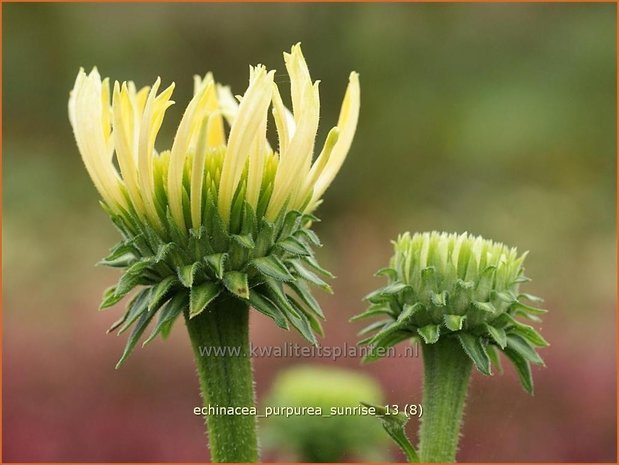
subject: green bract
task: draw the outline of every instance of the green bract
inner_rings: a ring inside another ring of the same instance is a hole
[[[366,299],[371,304],[368,310],[353,319],[361,319],[378,316],[383,318],[365,328],[360,334],[374,334],[359,342],[374,347],[386,348],[411,338],[417,338],[424,344],[434,344],[441,338],[457,338],[462,348],[474,363],[478,370],[487,375],[491,375],[491,364],[499,365],[497,350],[502,351],[511,360],[519,374],[522,385],[530,394],[534,390],[529,363],[544,364],[535,349],[549,345],[534,328],[517,320],[519,316],[539,323],[539,315],[547,311],[528,305],[522,301],[541,302],[540,298],[519,292],[520,284],[530,280],[524,274],[523,262],[527,253],[519,256],[516,249],[480,237],[433,232],[429,233],[402,234],[395,242],[395,253],[388,268],[381,269],[376,275],[388,277],[388,285],[368,295]],[[365,360],[371,361],[379,357],[374,350]]]
[[[140,222],[131,214],[121,216],[108,212],[124,238],[100,264],[125,269],[117,285],[106,290],[101,308],[110,307],[118,302],[137,286],[144,286],[130,302],[123,317],[114,323],[109,331],[117,329],[122,332],[135,325],[119,364],[126,359],[153,318],[158,314],[158,320],[145,344],[161,333],[165,338],[177,317],[185,310],[191,319],[206,310],[209,303],[222,294],[227,293],[245,301],[255,309],[273,319],[278,326],[287,329],[289,324],[298,330],[310,343],[317,344],[314,332],[322,333],[318,318],[324,318],[321,309],[309,290],[308,284],[315,284],[330,292],[330,288],[317,274],[331,276],[328,272],[320,267],[313,256],[312,247],[321,244],[309,225],[316,217],[296,211],[288,211],[272,222],[265,219],[259,206],[258,214],[244,201],[242,189],[237,192],[229,227],[224,226],[213,201],[215,190],[205,195],[203,225],[199,228],[181,232],[169,216],[163,233],[158,233],[148,223]]]
[[[244,302],[273,319],[282,329],[292,325],[310,342],[316,344],[315,333],[321,333],[322,311],[308,289],[308,282],[330,290],[329,286],[315,273],[331,276],[314,261],[312,247],[321,244],[309,225],[317,219],[311,214],[322,201],[322,196],[344,162],[355,133],[360,104],[358,73],[351,73],[337,124],[329,131],[320,154],[314,159],[320,104],[318,82],[312,80],[299,43],[283,56],[290,81],[292,112],[285,107],[272,71],[261,65],[250,67],[249,85],[242,97],[234,98],[229,88],[216,83],[212,74],[194,77],[194,95],[181,118],[170,150],[156,150],[156,140],[174,89],[174,83],[159,93],[160,81],[138,90],[133,82],[115,83],[112,88],[108,78],[102,80],[96,68],[88,75],[81,69],[69,97],[69,117],[84,164],[102,198],[102,205],[124,237],[102,264],[126,269],[117,285],[106,291],[101,308],[111,307],[138,286],[143,286],[129,304],[125,315],[111,327],[122,332],[135,325],[120,363],[127,357],[157,312],[159,319],[146,343],[160,333],[165,336],[181,312],[191,319],[204,312],[215,299],[226,300],[226,293]],[[273,149],[267,138],[268,113],[272,114],[277,134],[277,147]]]

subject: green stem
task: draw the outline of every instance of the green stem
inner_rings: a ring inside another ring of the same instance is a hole
[[[423,344],[424,371],[423,412],[420,431],[420,456],[421,462],[455,462],[466,396],[471,372],[472,363],[456,338],[442,338],[434,344]]]
[[[255,399],[253,377],[249,346],[249,308],[243,301],[229,297],[214,300],[203,313],[191,319],[186,316],[186,322],[194,352],[203,400],[205,407],[255,407]],[[258,458],[258,449],[256,431],[256,419],[254,415],[208,415],[207,422],[211,460],[215,462],[256,462]]]

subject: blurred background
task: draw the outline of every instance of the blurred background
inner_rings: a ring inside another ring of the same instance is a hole
[[[360,298],[383,282],[371,275],[391,257],[391,241],[403,230],[470,231],[530,251],[526,273],[534,279],[525,289],[546,298],[543,334],[553,344],[542,352],[548,368],[534,368],[536,396],[524,394],[511,368],[491,379],[474,373],[459,456],[460,461],[616,461],[615,258],[616,7],[612,4],[7,4],[3,5],[3,268],[4,274],[3,461],[207,461],[208,456],[201,418],[192,414],[200,401],[189,342],[181,323],[176,326],[170,339],[137,351],[119,371],[113,370],[125,340],[104,333],[122,308],[97,313],[101,293],[119,277],[115,270],[93,267],[118,238],[83,167],[67,120],[67,98],[79,68],[97,66],[103,76],[149,85],[160,75],[164,83],[176,81],[175,104],[168,112],[157,147],[165,149],[192,91],[192,76],[210,71],[241,95],[248,82],[248,65],[262,63],[277,70],[280,87],[288,81],[281,53],[300,40],[314,79],[321,79],[321,140],[335,122],[350,70],[361,73],[362,110],[355,142],[343,169],[317,213],[324,220],[316,228],[326,246],[317,253],[323,264],[335,273],[334,295],[317,295],[327,315],[325,345],[354,345],[361,325],[347,320],[365,307]],[[306,364],[342,368],[367,376],[390,404],[420,402],[422,371],[421,359],[389,358],[361,367],[359,359],[258,358],[254,361],[259,400],[268,399],[277,377],[290,368]],[[284,332],[258,314],[251,316],[254,345],[304,343],[296,334]],[[262,457],[267,462],[301,457],[270,446]],[[404,461],[402,454],[387,444],[377,454],[389,460]],[[342,460],[372,460],[359,449]],[[415,436],[417,420],[409,421],[409,434]]]

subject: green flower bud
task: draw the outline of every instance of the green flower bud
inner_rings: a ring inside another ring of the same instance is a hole
[[[535,349],[549,345],[534,328],[519,321],[519,317],[537,322],[545,310],[529,305],[523,301],[540,302],[540,298],[519,292],[520,285],[530,280],[524,274],[523,262],[527,254],[518,255],[516,248],[510,248],[500,243],[469,235],[432,232],[401,235],[394,244],[395,253],[388,268],[381,269],[377,274],[388,278],[388,285],[369,294],[366,299],[371,304],[368,310],[353,319],[361,319],[378,316],[384,317],[364,329],[361,334],[373,334],[360,342],[375,347],[387,348],[407,339],[416,338],[424,344],[434,344],[441,338],[457,338],[465,352],[483,374],[490,375],[492,363],[500,367],[497,351],[503,351],[518,370],[523,387],[530,393],[533,387],[529,363],[544,364]],[[365,358],[369,361],[377,359],[375,351]]]
[[[166,335],[181,312],[192,319],[206,311],[215,298],[238,298],[275,321],[282,328],[294,327],[310,342],[316,344],[315,333],[321,333],[322,312],[309,289],[309,283],[330,291],[330,287],[317,275],[331,276],[317,264],[312,248],[321,244],[310,226],[318,219],[312,215],[343,163],[355,134],[360,104],[358,73],[351,73],[337,126],[331,129],[320,155],[312,161],[319,118],[319,81],[312,81],[299,44],[283,56],[291,83],[292,112],[285,108],[272,72],[260,65],[250,68],[249,86],[243,96],[235,99],[228,88],[217,84],[211,74],[195,78],[195,92],[183,115],[170,150],[157,151],[154,144],[168,107],[172,105],[173,84],[159,93],[160,80],[138,91],[133,82],[115,83],[111,91],[108,78],[102,81],[96,68],[88,75],[81,69],[69,98],[69,116],[84,164],[102,198],[102,205],[124,238],[100,264],[125,269],[118,283],[105,292],[101,308],[111,307],[135,289],[140,289],[129,304],[123,317],[109,329],[122,332],[135,325],[120,363],[126,358],[157,313],[160,317],[146,343],[159,334]],[[267,120],[272,112],[279,143],[273,149],[267,138]]]

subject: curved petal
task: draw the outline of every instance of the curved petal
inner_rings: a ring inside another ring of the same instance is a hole
[[[171,151],[171,157],[168,175],[168,198],[171,215],[179,228],[183,231],[185,230],[185,222],[182,199],[183,199],[183,176],[185,160],[193,141],[198,135],[200,126],[202,121],[201,114],[204,104],[208,97],[209,93],[213,91],[213,82],[205,82],[198,93],[193,97],[184,113],[176,133]]]
[[[74,87],[70,94],[69,103],[69,117],[77,144],[85,166],[95,186],[103,199],[108,206],[119,213],[128,207],[127,202],[122,192],[122,182],[112,162],[113,147],[109,140],[110,133],[109,124],[109,90],[106,104],[102,103],[105,96],[104,87],[97,69],[93,69],[87,76],[82,68],[79,72]]]
[[[255,136],[262,123],[267,118],[267,110],[271,100],[274,70],[267,73],[264,67],[258,66],[253,73],[251,82],[239,106],[237,117],[232,126],[225,157],[223,163],[219,188],[218,209],[223,220],[226,224],[229,219],[230,211],[234,194],[237,187]]]
[[[138,111],[132,98],[126,82],[122,84],[122,89],[118,82],[115,82],[113,94],[112,110],[113,132],[113,139],[116,150],[116,154],[123,178],[125,182],[129,196],[136,212],[141,218],[145,218],[145,211],[139,184],[138,179],[138,174],[136,162],[137,158],[137,139],[139,136],[139,127],[140,121],[138,117]]]
[[[161,126],[165,112],[174,102],[169,100],[172,94],[174,88],[174,84],[172,84],[160,94],[156,96],[161,80],[158,78],[148,94],[142,118],[139,136],[138,165],[141,191],[147,216],[156,227],[163,228],[162,222],[156,207],[155,202],[153,163],[154,149],[156,137]]]
[[[308,84],[304,92],[302,105],[299,110],[300,114],[296,131],[285,154],[281,154],[280,160],[274,182],[273,193],[266,212],[267,219],[272,220],[277,217],[289,199],[295,204],[297,195],[307,175],[308,159],[311,163],[313,148],[318,126],[319,114],[319,103],[318,82],[314,85]]]
[[[343,163],[350,148],[355,133],[358,120],[360,105],[360,90],[358,74],[354,72],[350,74],[349,83],[343,102],[337,125],[340,132],[338,140],[332,151],[328,161],[319,176],[314,187],[314,192],[309,207],[310,210],[314,208],[339,171]]]

